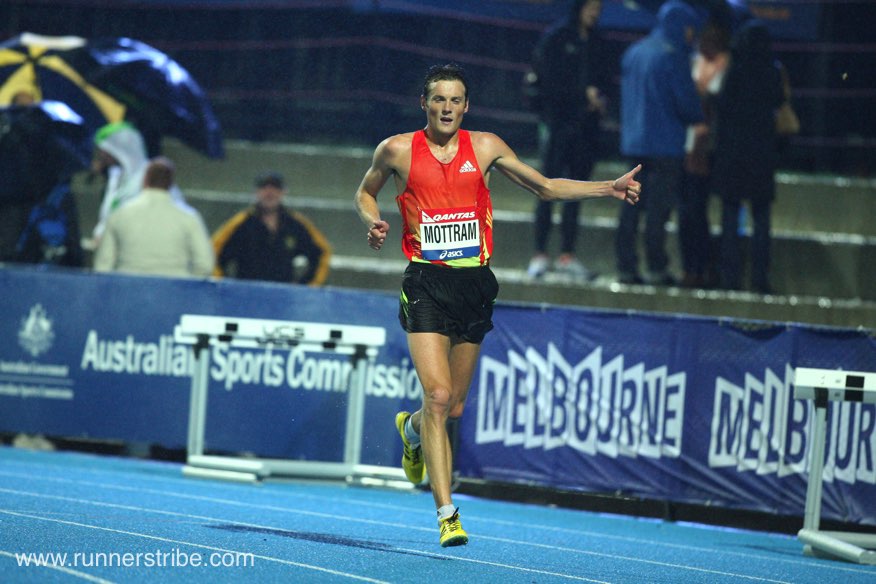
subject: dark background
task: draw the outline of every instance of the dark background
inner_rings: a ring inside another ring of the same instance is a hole
[[[0,7],[0,41],[26,31],[47,35],[128,36],[162,49],[190,71],[208,93],[228,139],[352,144],[373,147],[380,139],[424,124],[418,101],[424,71],[433,64],[455,61],[467,68],[471,78],[471,110],[466,121],[467,128],[497,132],[522,155],[533,155],[537,146],[536,119],[524,103],[520,85],[537,38],[555,16],[564,14],[567,2],[540,0],[466,2],[310,1],[156,0],[148,1],[5,0]],[[869,25],[876,21],[876,4],[871,0],[838,0],[831,2],[790,0],[750,2],[757,13],[774,19],[776,55],[788,68],[794,90],[793,99],[804,128],[784,150],[782,169],[873,177],[873,149],[876,144],[876,82],[876,35]],[[630,43],[648,31],[641,23],[617,14],[630,4],[607,0],[600,25],[615,61]],[[617,158],[617,78],[610,94],[612,107],[603,132],[604,158]]]

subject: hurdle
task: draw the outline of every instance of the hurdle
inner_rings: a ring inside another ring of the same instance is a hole
[[[803,528],[798,532],[798,539],[804,543],[804,555],[833,559],[839,559],[861,564],[876,565],[876,534],[819,530],[822,500],[824,453],[827,427],[826,423],[828,402],[843,402],[876,403],[876,373],[804,368],[796,368],[794,379],[794,398],[813,400],[815,408],[815,427],[813,431]]]
[[[190,314],[183,314],[174,331],[175,342],[192,346],[194,361],[192,376],[186,459],[183,472],[186,476],[254,483],[271,476],[345,480],[349,482],[405,481],[402,469],[360,464],[368,363],[373,362],[386,340],[386,330],[381,327],[376,327]],[[210,358],[209,348],[218,344],[254,349],[284,349],[349,355],[353,365],[347,403],[343,461],[290,460],[205,454],[205,437]]]

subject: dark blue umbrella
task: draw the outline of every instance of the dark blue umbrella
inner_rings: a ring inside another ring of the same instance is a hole
[[[0,213],[5,231],[0,238],[0,260],[82,266],[83,258],[80,244],[75,200],[70,193],[69,180],[72,174],[88,166],[91,152],[91,136],[82,117],[61,102],[44,101],[34,104],[0,108]]]
[[[204,92],[188,71],[164,53],[142,42],[127,38],[106,38],[91,40],[81,48],[70,51],[66,56],[67,61],[91,84],[101,89],[127,106],[126,118],[132,120],[141,130],[174,136],[193,148],[213,158],[222,158],[224,154],[220,124]]]
[[[0,106],[9,104],[21,94],[29,94],[36,100],[56,100],[66,103],[84,118],[86,124],[93,132],[105,124],[126,119],[138,126],[146,137],[170,135],[210,157],[220,158],[224,155],[220,125],[202,89],[184,68],[164,53],[144,43],[128,38],[107,38],[87,40],[76,37],[46,37],[24,33],[0,45]]]
[[[90,134],[82,118],[64,103],[52,101],[45,101],[31,105],[0,108],[0,201],[38,202],[44,199],[52,188],[59,182],[68,178],[71,174],[88,166],[91,153]]]
[[[27,33],[23,33],[0,44],[0,106],[26,104],[43,101],[56,101],[64,103],[83,119],[85,126],[93,131],[107,123],[121,121],[125,114],[125,106],[104,92],[92,85],[66,61],[65,56],[72,51],[77,51],[87,43],[81,37],[49,37]]]

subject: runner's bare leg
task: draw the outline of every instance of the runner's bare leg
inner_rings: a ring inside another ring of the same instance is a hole
[[[461,416],[479,355],[480,345],[451,339],[444,335],[436,333],[409,333],[408,340],[411,357],[424,391],[422,408],[413,414],[412,424],[419,433],[436,508],[451,504],[452,454],[446,428],[447,418]]]

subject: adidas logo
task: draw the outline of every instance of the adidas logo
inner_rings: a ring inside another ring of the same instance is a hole
[[[466,160],[464,164],[461,167],[459,171],[461,173],[471,172],[475,172],[478,170],[477,169],[470,161]]]

